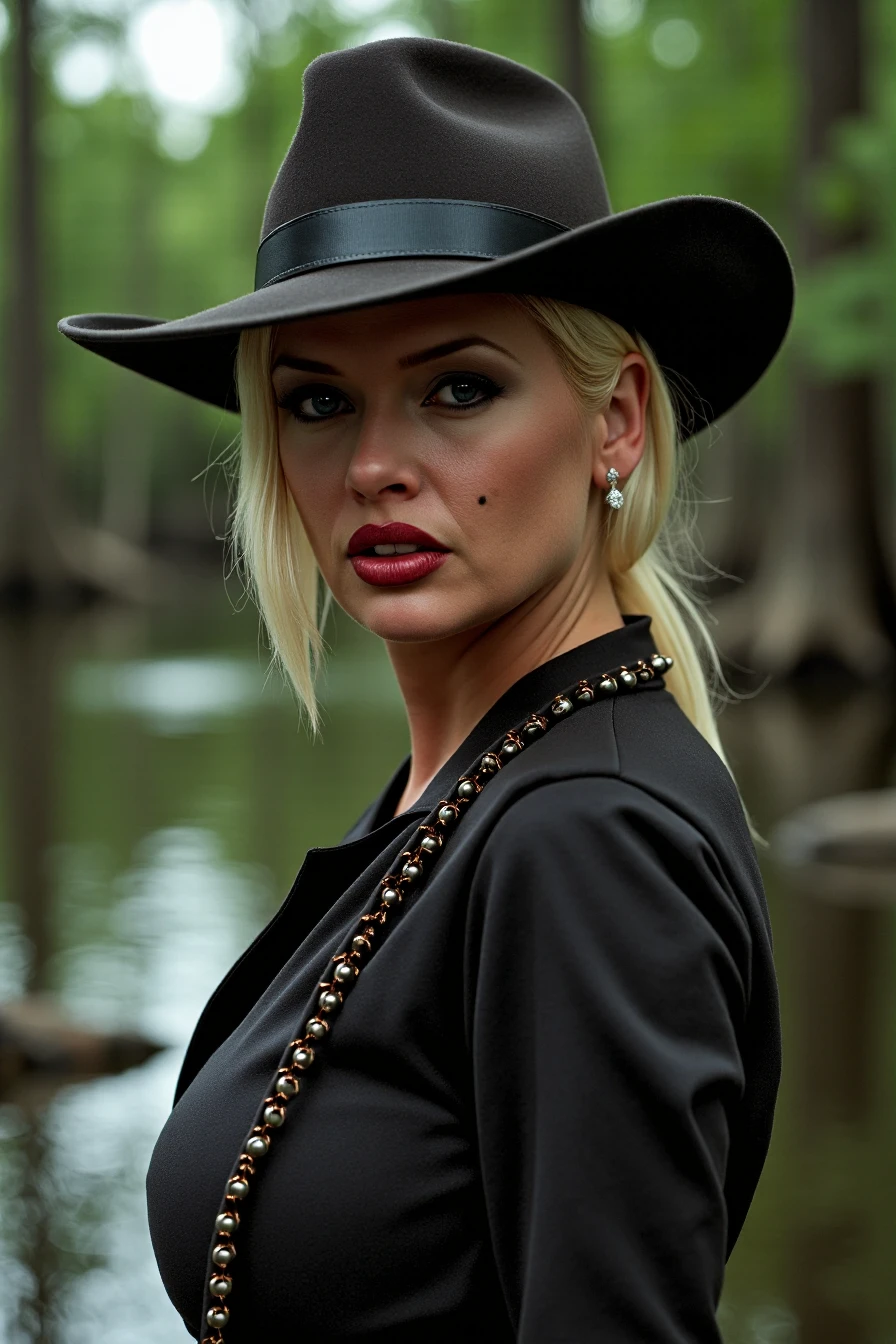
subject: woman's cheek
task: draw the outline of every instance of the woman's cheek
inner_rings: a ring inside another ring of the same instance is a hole
[[[533,569],[537,570],[542,581],[565,571],[575,558],[579,543],[576,524],[586,507],[590,488],[590,477],[576,455],[570,452],[569,441],[558,441],[547,436],[543,442],[532,445],[533,451],[525,455],[520,467],[511,478],[514,490],[513,509],[516,522],[517,544],[524,541],[521,553],[530,555]]]
[[[294,461],[284,465],[284,475],[288,489],[296,508],[303,527],[322,572],[328,578],[329,562],[328,531],[327,522],[330,515],[326,494],[321,489],[319,473],[298,473]]]

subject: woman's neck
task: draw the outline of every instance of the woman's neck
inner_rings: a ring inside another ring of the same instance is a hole
[[[624,624],[611,584],[606,580],[583,602],[568,604],[568,610],[546,611],[544,603],[518,608],[497,622],[467,630],[447,639],[423,643],[387,642],[387,647],[406,707],[411,743],[409,778],[395,809],[395,816],[413,805],[478,722],[507,689],[528,672],[563,653]]]

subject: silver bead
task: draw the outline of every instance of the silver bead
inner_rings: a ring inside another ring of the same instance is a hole
[[[661,673],[666,670],[666,661],[664,655],[656,654],[650,658],[650,663],[656,672]]]
[[[457,819],[457,815],[455,811],[452,807],[447,806],[440,808],[438,814],[439,821],[446,825],[452,823]]]
[[[237,1199],[242,1199],[248,1194],[249,1190],[248,1182],[241,1177],[235,1177],[228,1182],[227,1189],[227,1193],[231,1196]]]
[[[353,980],[359,971],[350,963],[341,963],[335,968],[334,975],[338,981],[345,983]]]
[[[519,753],[520,747],[513,739],[506,739],[502,745],[501,750],[501,755],[510,758]]]
[[[620,673],[619,680],[623,682],[627,687],[631,687],[637,685],[637,678],[631,671],[625,670]]]
[[[209,1287],[211,1292],[214,1296],[221,1297],[227,1296],[231,1292],[232,1282],[229,1277],[223,1276],[215,1276],[210,1280]]]
[[[575,697],[578,702],[584,704],[590,704],[594,699],[594,692],[589,688],[582,687],[577,691]]]
[[[459,784],[456,791],[459,799],[470,800],[475,797],[476,793],[475,787],[471,781],[465,780]]]
[[[254,1158],[262,1157],[266,1155],[270,1146],[270,1141],[265,1135],[253,1135],[247,1142],[246,1147],[246,1151],[248,1155]]]
[[[214,1328],[223,1329],[227,1324],[229,1320],[229,1310],[223,1306],[218,1306],[210,1309],[207,1313],[207,1323]]]
[[[558,717],[564,715],[573,709],[573,705],[567,696],[558,696],[552,703],[552,712]]]
[[[323,1012],[333,1012],[337,1011],[341,1003],[341,997],[338,992],[330,991],[326,991],[319,997],[319,1005]]]
[[[301,1085],[299,1080],[289,1075],[283,1075],[278,1080],[276,1087],[276,1093],[285,1098],[289,1099],[295,1096],[299,1093]]]
[[[402,868],[403,875],[411,882],[416,881],[422,874],[422,868],[416,863],[409,860]]]
[[[543,734],[544,728],[539,722],[534,721],[524,725],[523,731],[528,738],[535,738]]]
[[[263,1120],[265,1124],[272,1128],[278,1128],[283,1125],[285,1118],[285,1113],[282,1108],[274,1106],[267,1106],[263,1112]]]
[[[215,1247],[212,1254],[212,1259],[215,1264],[226,1268],[233,1260],[236,1254],[235,1248],[231,1245],[227,1244],[220,1244]]]
[[[664,659],[667,669],[671,669],[674,664],[674,659],[670,656],[664,656]]]
[[[616,692],[618,688],[615,678],[611,677],[605,677],[599,684],[599,688],[602,693],[607,694]]]
[[[237,1230],[239,1223],[239,1219],[238,1214],[234,1211],[228,1211],[218,1215],[215,1222],[216,1231],[222,1234],[232,1235]]]
[[[326,1035],[329,1029],[329,1025],[324,1021],[313,1016],[306,1024],[306,1029],[308,1033],[318,1040],[323,1039]]]
[[[353,950],[363,952],[369,950],[369,945],[366,939],[363,935],[357,935],[352,938],[351,945]]]
[[[437,839],[433,836],[425,835],[420,843],[420,847],[426,852],[431,854],[437,852],[440,847]]]
[[[307,1069],[314,1061],[315,1056],[314,1051],[311,1047],[299,1047],[293,1052],[292,1059],[294,1064],[301,1069]]]
[[[495,773],[500,767],[500,762],[497,756],[492,753],[487,753],[482,759],[480,763],[479,769],[482,773],[491,774]]]

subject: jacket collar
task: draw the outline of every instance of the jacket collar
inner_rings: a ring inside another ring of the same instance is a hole
[[[623,625],[558,655],[528,672],[509,687],[479,721],[413,804],[400,815],[411,821],[417,814],[425,815],[443,798],[478,755],[484,753],[500,734],[546,703],[556,694],[582,678],[594,678],[616,666],[635,663],[640,659],[649,660],[657,651],[650,629],[653,617],[643,614],[623,614]],[[401,762],[378,796],[364,812],[343,842],[356,839],[389,824],[408,778],[411,758],[409,753]]]

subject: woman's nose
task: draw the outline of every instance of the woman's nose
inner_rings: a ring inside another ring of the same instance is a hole
[[[395,415],[366,416],[360,428],[346,475],[346,484],[349,489],[365,497],[374,498],[384,490],[413,493],[418,489],[419,473],[414,449],[412,428]]]

